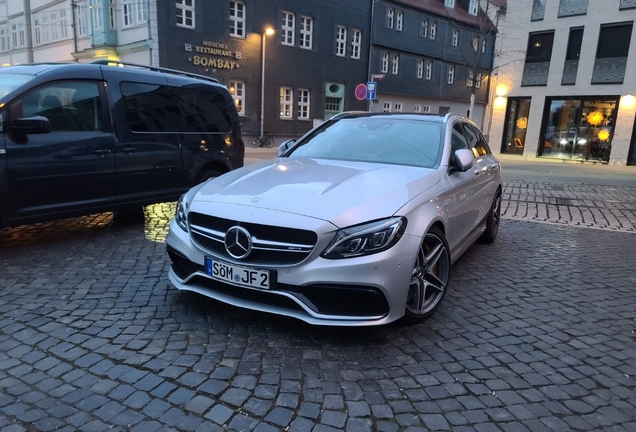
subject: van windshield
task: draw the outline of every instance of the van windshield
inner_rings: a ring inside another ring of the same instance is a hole
[[[0,99],[2,99],[17,89],[31,80],[35,78],[35,75],[23,74],[2,73],[0,76]]]

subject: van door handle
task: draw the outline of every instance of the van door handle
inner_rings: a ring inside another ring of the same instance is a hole
[[[104,157],[104,155],[109,153],[112,151],[108,149],[96,149],[95,148],[94,153],[100,157]]]
[[[137,149],[136,147],[128,146],[123,148],[122,147],[122,152],[123,152],[128,154],[136,151]]]
[[[476,176],[479,176],[481,174],[481,170],[479,169],[474,169],[474,171],[473,171]]]

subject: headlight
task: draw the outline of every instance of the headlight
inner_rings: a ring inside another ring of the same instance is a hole
[[[185,204],[184,199],[185,195],[182,195],[177,202],[176,206],[175,217],[174,216],[175,221],[180,228],[186,232],[188,232],[187,221],[187,204]]]
[[[335,238],[322,254],[322,258],[334,259],[346,258],[367,255],[377,253],[388,249],[395,245],[404,233],[407,221],[402,217],[393,217],[393,218],[376,221],[339,230]]]

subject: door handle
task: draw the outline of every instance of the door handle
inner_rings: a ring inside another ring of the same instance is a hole
[[[127,154],[130,153],[134,152],[138,149],[136,147],[128,146],[123,148],[122,147],[122,152],[127,153]]]
[[[474,169],[473,171],[476,176],[479,176],[481,174],[481,170],[479,169]]]
[[[498,166],[496,165],[498,164],[494,163],[490,165],[490,168],[494,169]]]
[[[108,149],[96,149],[95,148],[94,153],[100,157],[104,157],[104,155],[109,153],[112,151]]]

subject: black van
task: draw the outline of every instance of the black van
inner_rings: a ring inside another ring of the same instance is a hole
[[[99,61],[91,64],[36,64],[0,68],[0,226],[10,226],[98,212],[120,210],[158,202],[173,201],[195,184],[242,166],[244,158],[244,148],[237,111],[228,89],[213,78],[155,67]]]

